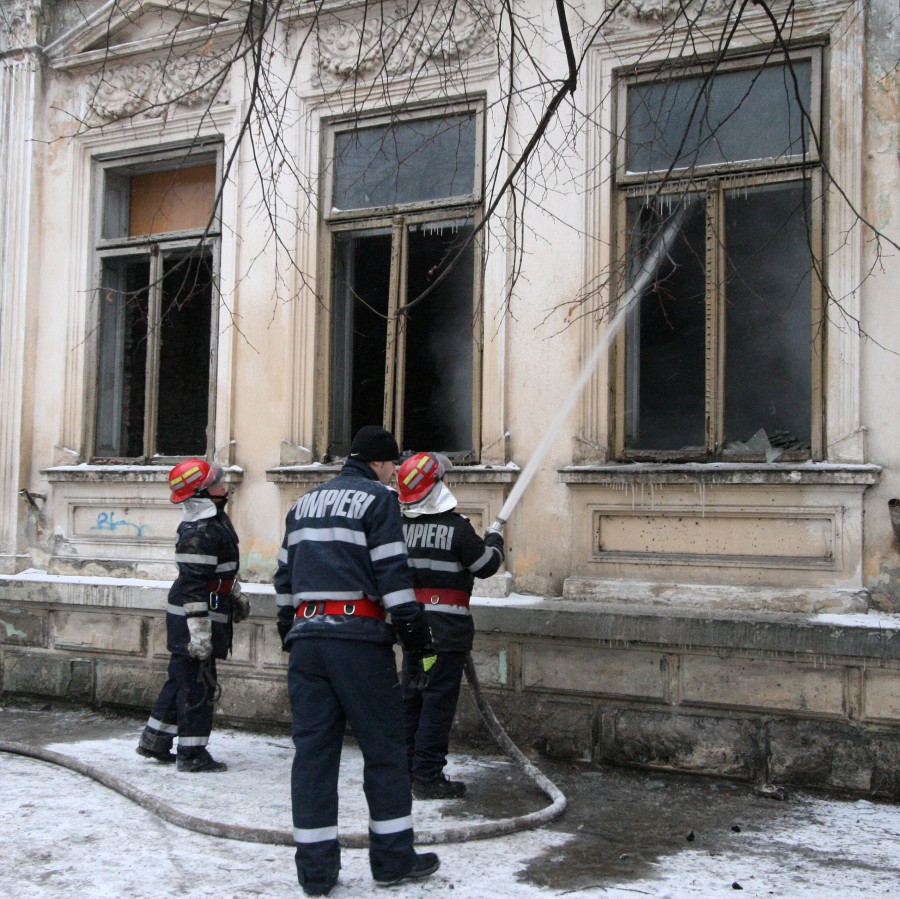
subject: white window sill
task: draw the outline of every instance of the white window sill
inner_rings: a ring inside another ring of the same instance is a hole
[[[456,466],[447,473],[446,480],[449,485],[468,484],[507,484],[514,483],[520,471],[519,467],[508,463],[507,465],[476,465]],[[342,467],[341,463],[330,464],[312,463],[307,465],[281,466],[267,470],[266,475],[268,481],[278,484],[301,485],[313,485],[323,483],[338,474]]]
[[[876,484],[880,479],[881,467],[873,464],[844,464],[821,462],[783,463],[751,463],[714,462],[710,463],[634,463],[570,466],[559,469],[560,481],[572,486],[600,486],[626,484],[701,484],[710,485],[853,486],[866,487]]]
[[[40,471],[50,482],[73,483],[167,483],[168,474],[173,465],[80,464],[69,466],[54,466]],[[224,479],[227,484],[234,485],[240,484],[243,478],[243,469],[236,466],[224,467],[225,475]]]

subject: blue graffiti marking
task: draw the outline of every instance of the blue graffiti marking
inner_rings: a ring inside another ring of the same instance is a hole
[[[142,537],[145,529],[149,529],[149,525],[141,525],[122,519],[116,519],[116,512],[101,512],[97,514],[96,525],[92,526],[91,530],[95,530],[115,532],[123,527],[134,528],[137,537]]]

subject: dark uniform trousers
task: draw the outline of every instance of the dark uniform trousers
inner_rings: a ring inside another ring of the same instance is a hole
[[[339,763],[347,720],[364,756],[364,788],[369,810],[369,854],[372,873],[376,880],[405,875],[417,859],[413,847],[410,779],[405,765],[403,716],[393,647],[387,644],[348,639],[309,637],[292,641],[288,678],[293,723],[292,732],[296,752],[292,769],[292,811],[299,883],[335,881],[340,865],[340,846],[337,835]]]
[[[421,692],[408,685],[408,660],[405,652],[403,662],[403,700],[407,757],[411,775],[416,778],[429,781],[439,777],[446,763],[449,749],[449,738],[459,695],[466,655],[464,651],[440,650],[430,672],[427,686]]]
[[[207,746],[213,723],[215,685],[217,681],[215,659],[211,657],[204,663],[187,655],[173,653],[169,662],[166,680],[153,707],[141,741],[146,748],[161,752],[171,749],[174,737],[178,737],[178,755],[185,758],[196,753],[197,748]],[[201,664],[207,669],[201,676]]]

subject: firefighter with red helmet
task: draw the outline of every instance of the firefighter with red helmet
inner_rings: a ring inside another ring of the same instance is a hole
[[[238,537],[225,509],[228,493],[221,467],[196,458],[177,463],[168,476],[171,502],[182,505],[183,521],[178,527],[175,559],[179,573],[169,592],[166,614],[167,648],[171,654],[165,682],[154,705],[136,750],[141,756],[176,765],[178,771],[192,773],[225,771],[227,764],[214,760],[207,748],[213,722],[213,709],[217,691],[216,659],[225,659],[231,649],[233,625],[249,617],[249,601],[242,596],[238,576],[239,560]],[[176,735],[178,740],[177,753],[171,752]]]
[[[465,783],[449,780],[443,772],[466,656],[473,646],[474,624],[468,608],[475,578],[486,578],[496,573],[504,560],[504,542],[501,534],[490,530],[482,539],[466,517],[456,512],[457,500],[442,479],[451,462],[436,452],[419,452],[404,461],[397,473],[404,535],[413,574],[416,599],[425,608],[437,657],[424,690],[413,689],[410,684],[408,659],[404,653],[402,685],[407,751],[415,799],[458,798],[465,794]]]

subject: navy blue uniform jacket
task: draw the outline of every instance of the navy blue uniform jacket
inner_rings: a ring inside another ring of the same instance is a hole
[[[454,511],[405,518],[403,530],[414,578],[414,587],[438,590],[442,588],[456,590],[471,595],[475,577],[486,578],[496,573],[504,559],[504,554],[500,548],[487,546],[466,517]],[[436,650],[470,651],[472,647],[474,635],[474,624],[468,608],[454,605],[430,605],[425,602],[424,606]]]
[[[380,483],[369,464],[348,458],[338,476],[300,496],[286,516],[284,539],[278,557],[279,563],[274,580],[280,622],[294,622],[286,642],[302,637],[329,637],[385,643],[395,642],[395,630],[386,621],[370,617],[323,615],[295,618],[297,607],[305,601],[337,600],[344,602],[367,598],[380,602],[395,621],[411,620],[421,614],[412,589],[412,579],[402,532],[399,504],[396,494]]]
[[[226,658],[231,648],[232,636],[232,602],[230,591],[220,595],[214,594],[220,581],[231,581],[237,576],[239,565],[239,541],[233,525],[224,510],[218,509],[213,516],[183,522],[178,526],[175,558],[179,573],[169,592],[166,618],[167,628],[167,647],[170,652],[186,655],[190,636],[187,624],[188,617],[209,617],[212,621],[213,657],[220,659]],[[205,500],[212,506],[212,500]]]

